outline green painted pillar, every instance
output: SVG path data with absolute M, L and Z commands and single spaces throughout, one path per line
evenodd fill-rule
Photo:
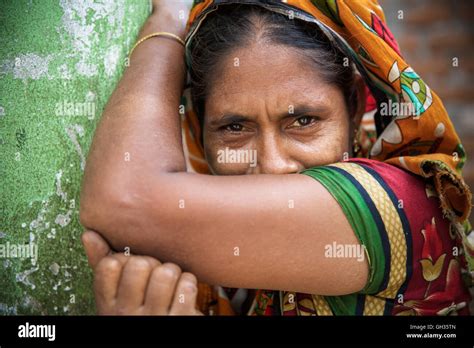
M 80 240 L 81 230 L 78 211 L 80 187 L 85 161 L 94 131 L 103 109 L 125 67 L 127 53 L 135 41 L 139 30 L 150 11 L 150 2 L 145 0 L 106 1 L 76 0 L 0 0 L 0 241 L 0 314 L 94 314 L 92 279 Z

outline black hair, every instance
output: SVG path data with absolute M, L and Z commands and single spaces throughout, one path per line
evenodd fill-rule
M 191 95 L 193 104 L 202 128 L 203 122 L 205 101 L 209 90 L 209 86 L 216 77 L 216 72 L 222 59 L 234 49 L 254 42 L 257 38 L 266 40 L 270 43 L 282 45 L 297 49 L 318 66 L 320 75 L 327 83 L 336 85 L 343 93 L 348 111 L 351 116 L 354 112 L 357 102 L 357 94 L 354 82 L 355 74 L 354 68 L 342 50 L 331 43 L 327 37 L 316 24 L 293 18 L 266 9 L 259 6 L 247 5 L 228 5 L 220 5 L 218 10 L 208 14 L 193 38 L 189 51 Z

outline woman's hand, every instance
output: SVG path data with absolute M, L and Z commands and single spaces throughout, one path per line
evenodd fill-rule
M 168 263 L 162 264 L 156 259 L 146 256 L 127 256 L 122 253 L 113 253 L 107 242 L 98 233 L 87 231 L 82 235 L 82 239 L 90 265 L 94 271 L 94 289 L 96 301 L 97 313 L 101 315 L 203 315 L 196 309 L 197 287 L 197 280 L 193 274 L 181 271 L 178 265 Z
M 156 18 L 157 22 L 161 23 L 164 31 L 170 31 L 184 38 L 184 33 L 190 10 L 192 6 L 193 0 L 152 0 L 153 8 L 151 17 Z M 169 26 L 169 28 L 165 27 Z

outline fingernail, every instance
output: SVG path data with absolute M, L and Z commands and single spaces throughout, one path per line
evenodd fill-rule
M 197 289 L 195 284 L 188 282 L 185 286 L 185 288 L 189 291 L 194 293 Z
M 176 277 L 176 273 L 172 269 L 167 267 L 163 267 L 163 271 L 167 276 Z

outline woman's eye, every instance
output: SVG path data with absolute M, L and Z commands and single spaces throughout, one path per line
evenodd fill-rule
M 290 128 L 301 127 L 307 126 L 315 122 L 315 117 L 309 116 L 302 116 L 298 118 L 290 125 Z
M 231 132 L 241 132 L 243 130 L 243 126 L 241 124 L 235 123 L 234 123 L 224 126 L 224 129 Z

